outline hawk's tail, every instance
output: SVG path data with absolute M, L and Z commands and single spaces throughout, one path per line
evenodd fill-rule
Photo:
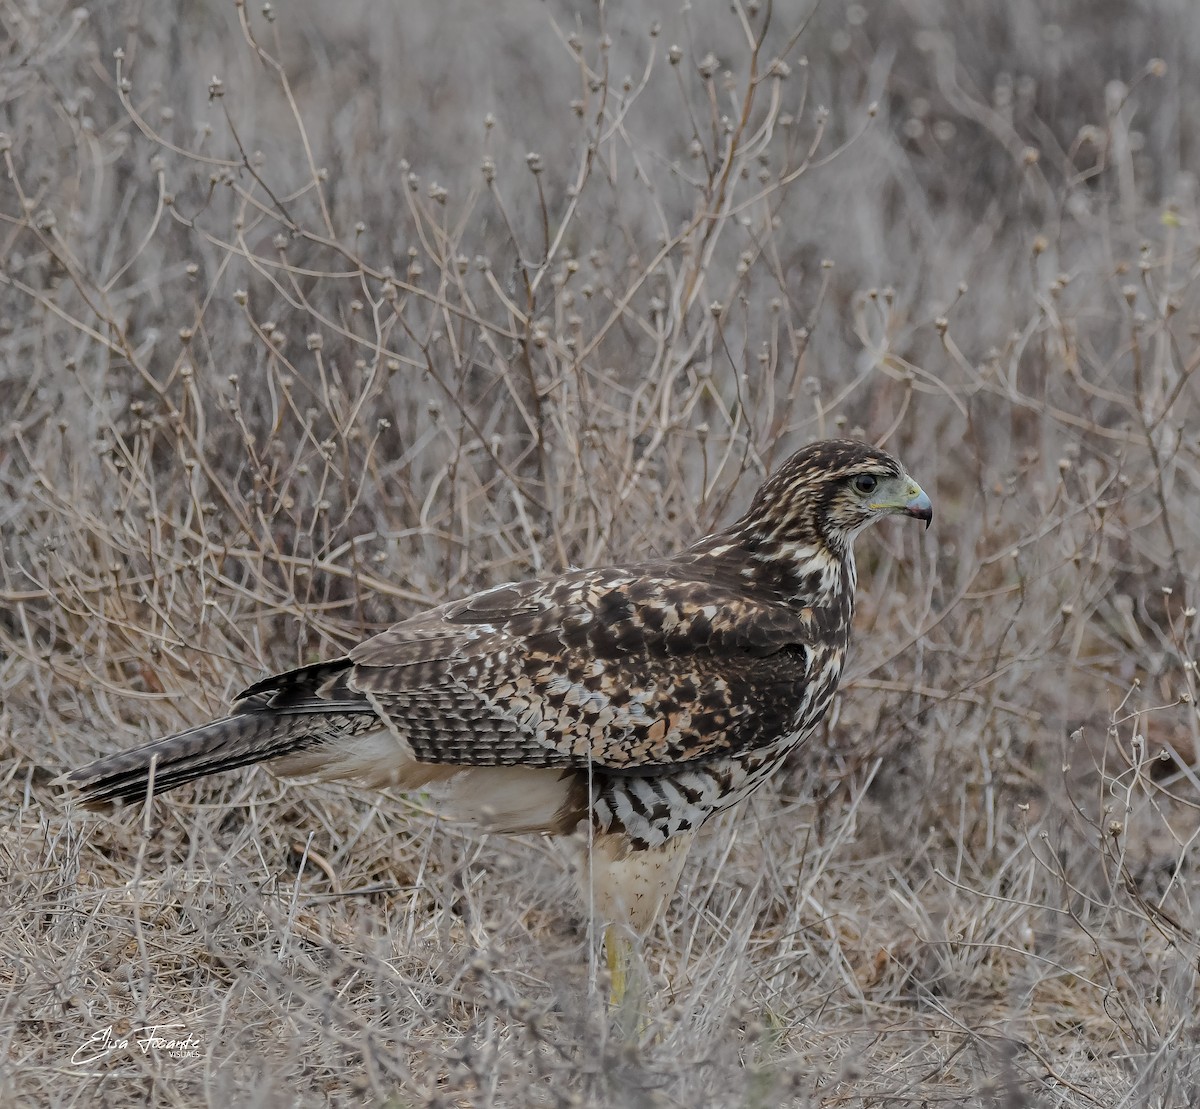
M 156 795 L 204 776 L 284 756 L 321 741 L 321 734 L 314 729 L 312 719 L 260 711 L 238 714 L 194 728 L 135 749 L 108 756 L 64 775 L 59 781 L 79 787 L 84 804 L 97 805 L 112 801 L 132 801 L 145 798 L 150 791 Z
M 378 725 L 378 718 L 364 699 L 346 688 L 347 659 L 305 667 L 267 679 L 246 690 L 236 701 L 234 714 L 125 752 L 107 756 L 62 776 L 59 781 L 79 788 L 84 804 L 97 805 L 112 801 L 132 801 L 155 795 L 208 775 L 301 753 Z

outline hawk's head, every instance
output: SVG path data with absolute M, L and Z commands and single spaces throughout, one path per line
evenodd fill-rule
M 784 544 L 808 544 L 820 541 L 836 551 L 848 551 L 858 531 L 886 515 L 901 514 L 924 520 L 927 528 L 933 516 L 929 498 L 892 455 L 866 444 L 851 440 L 825 440 L 808 445 L 791 456 L 759 489 L 746 516 L 737 525 L 744 535 L 747 531 L 766 541 Z

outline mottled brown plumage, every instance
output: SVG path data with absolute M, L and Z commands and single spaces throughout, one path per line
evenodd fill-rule
M 268 759 L 280 773 L 351 779 L 410 790 L 437 782 L 466 817 L 497 831 L 567 832 L 590 825 L 592 838 L 603 837 L 604 872 L 589 871 L 600 912 L 645 927 L 674 886 L 689 836 L 711 815 L 734 804 L 763 781 L 824 715 L 840 677 L 849 637 L 856 579 L 851 543 L 859 530 L 889 512 L 931 519 L 929 500 L 890 455 L 857 442 L 837 440 L 814 444 L 796 453 L 761 487 L 743 518 L 673 557 L 629 566 L 572 571 L 555 578 L 503 585 L 414 616 L 363 642 L 344 657 L 263 679 L 237 698 L 230 717 L 91 764 L 68 775 L 87 801 L 136 800 L 211 773 Z

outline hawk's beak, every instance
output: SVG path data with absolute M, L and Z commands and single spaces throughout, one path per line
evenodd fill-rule
M 915 487 L 916 493 L 903 506 L 901 511 L 905 514 L 924 521 L 927 530 L 932 520 L 932 505 L 928 496 L 919 487 Z
M 911 479 L 901 495 L 894 500 L 883 500 L 871 505 L 873 509 L 907 515 L 925 521 L 927 530 L 932 520 L 932 505 L 930 499 Z

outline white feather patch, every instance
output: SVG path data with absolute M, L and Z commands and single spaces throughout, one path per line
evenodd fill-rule
M 407 744 L 389 729 L 345 738 L 277 760 L 272 769 L 285 776 L 311 776 L 325 780 L 351 780 L 377 789 L 390 787 L 404 791 L 431 787 L 435 806 L 446 819 L 474 824 L 487 831 L 502 833 L 562 831 L 563 807 L 568 800 L 572 776 L 559 769 L 519 767 L 469 766 L 417 762 Z
M 578 852 L 576 867 L 583 904 L 592 907 L 597 923 L 628 927 L 639 933 L 646 933 L 674 893 L 695 832 L 686 832 L 672 837 L 657 847 L 639 850 L 631 849 L 627 838 L 619 835 L 595 834 L 589 843 L 585 834 L 572 840 Z
M 458 771 L 435 791 L 439 809 L 449 819 L 473 823 L 491 832 L 514 833 L 562 830 L 563 808 L 568 801 L 573 775 L 564 776 L 563 770 L 550 768 L 480 766 L 451 769 Z

